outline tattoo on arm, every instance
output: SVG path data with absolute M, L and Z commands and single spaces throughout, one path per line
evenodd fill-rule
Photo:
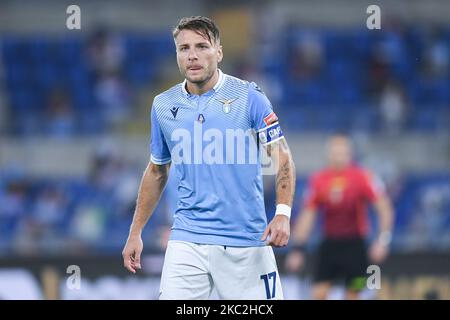
M 277 175 L 276 186 L 277 190 L 280 186 L 282 189 L 286 189 L 288 185 L 290 178 L 290 166 L 289 162 L 284 162 L 286 163 L 283 163 Z
M 292 206 L 293 199 L 294 195 L 296 178 L 295 166 L 289 148 L 285 139 L 281 139 L 281 140 L 273 144 L 268 146 L 267 151 L 274 161 L 278 162 L 278 169 L 276 177 L 276 193 L 277 203 L 283 203 Z

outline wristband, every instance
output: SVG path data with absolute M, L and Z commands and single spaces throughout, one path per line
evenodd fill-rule
M 385 246 L 387 246 L 391 243 L 392 237 L 392 233 L 389 231 L 382 231 L 378 237 L 378 239 L 379 243 Z
M 279 204 L 276 206 L 276 210 L 275 215 L 284 215 L 288 217 L 290 220 L 291 214 L 291 208 L 287 205 L 283 204 Z

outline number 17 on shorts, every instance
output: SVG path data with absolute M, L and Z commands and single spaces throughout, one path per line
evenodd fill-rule
M 268 274 L 264 274 L 260 276 L 260 279 L 265 282 L 264 283 L 266 292 L 266 297 L 267 299 L 271 299 L 275 298 L 276 294 L 276 287 L 277 287 L 276 283 L 277 279 L 277 275 L 276 271 L 275 271 Z

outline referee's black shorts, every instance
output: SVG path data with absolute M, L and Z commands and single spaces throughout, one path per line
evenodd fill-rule
M 315 283 L 324 281 L 334 283 L 340 281 L 344 281 L 346 287 L 357 291 L 362 290 L 366 285 L 368 261 L 366 241 L 361 238 L 349 238 L 347 239 L 326 239 L 321 242 L 318 252 L 314 277 Z

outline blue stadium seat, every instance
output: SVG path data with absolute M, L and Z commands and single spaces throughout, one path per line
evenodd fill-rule
M 86 55 L 84 44 L 80 38 L 73 36 L 66 36 L 58 42 L 58 51 L 60 55 L 60 60 L 63 64 L 68 65 L 79 65 L 81 61 L 85 58 L 85 53 Z
M 282 126 L 284 130 L 291 131 L 300 131 L 300 132 L 312 130 L 315 126 L 315 116 L 313 112 L 308 108 L 302 107 L 296 106 L 291 106 L 283 109 L 277 112 L 282 122 Z
M 349 118 L 348 114 L 344 108 L 340 108 L 336 106 L 332 107 L 321 110 L 316 110 L 318 111 L 317 115 L 318 119 L 318 125 L 317 129 L 321 131 L 326 133 L 330 133 L 339 131 L 343 131 L 348 129 L 349 123 Z
M 45 91 L 49 91 L 53 88 L 61 84 L 61 78 L 65 73 L 60 71 L 54 64 L 50 63 L 44 63 L 36 65 L 34 77 L 37 81 L 36 81 Z
M 29 78 L 30 72 L 30 70 L 24 65 L 23 64 L 14 62 L 6 65 L 6 76 L 7 86 L 13 90 L 17 87 L 21 87 L 25 85 L 28 85 L 30 77 Z
M 28 44 L 30 48 L 30 55 L 31 59 L 30 62 L 35 65 L 42 63 L 51 62 L 55 63 L 56 59 L 54 52 L 54 42 L 50 38 L 39 36 L 35 36 L 27 40 Z
M 380 124 L 379 115 L 375 107 L 368 105 L 362 105 L 359 107 L 354 109 L 351 113 L 352 115 L 350 121 L 351 122 L 350 126 L 352 130 L 369 132 L 374 132 L 380 128 Z
M 413 117 L 411 125 L 415 130 L 426 131 L 433 131 L 437 130 L 438 126 L 439 113 L 437 109 L 432 107 L 427 107 L 429 108 L 420 109 L 413 113 Z

